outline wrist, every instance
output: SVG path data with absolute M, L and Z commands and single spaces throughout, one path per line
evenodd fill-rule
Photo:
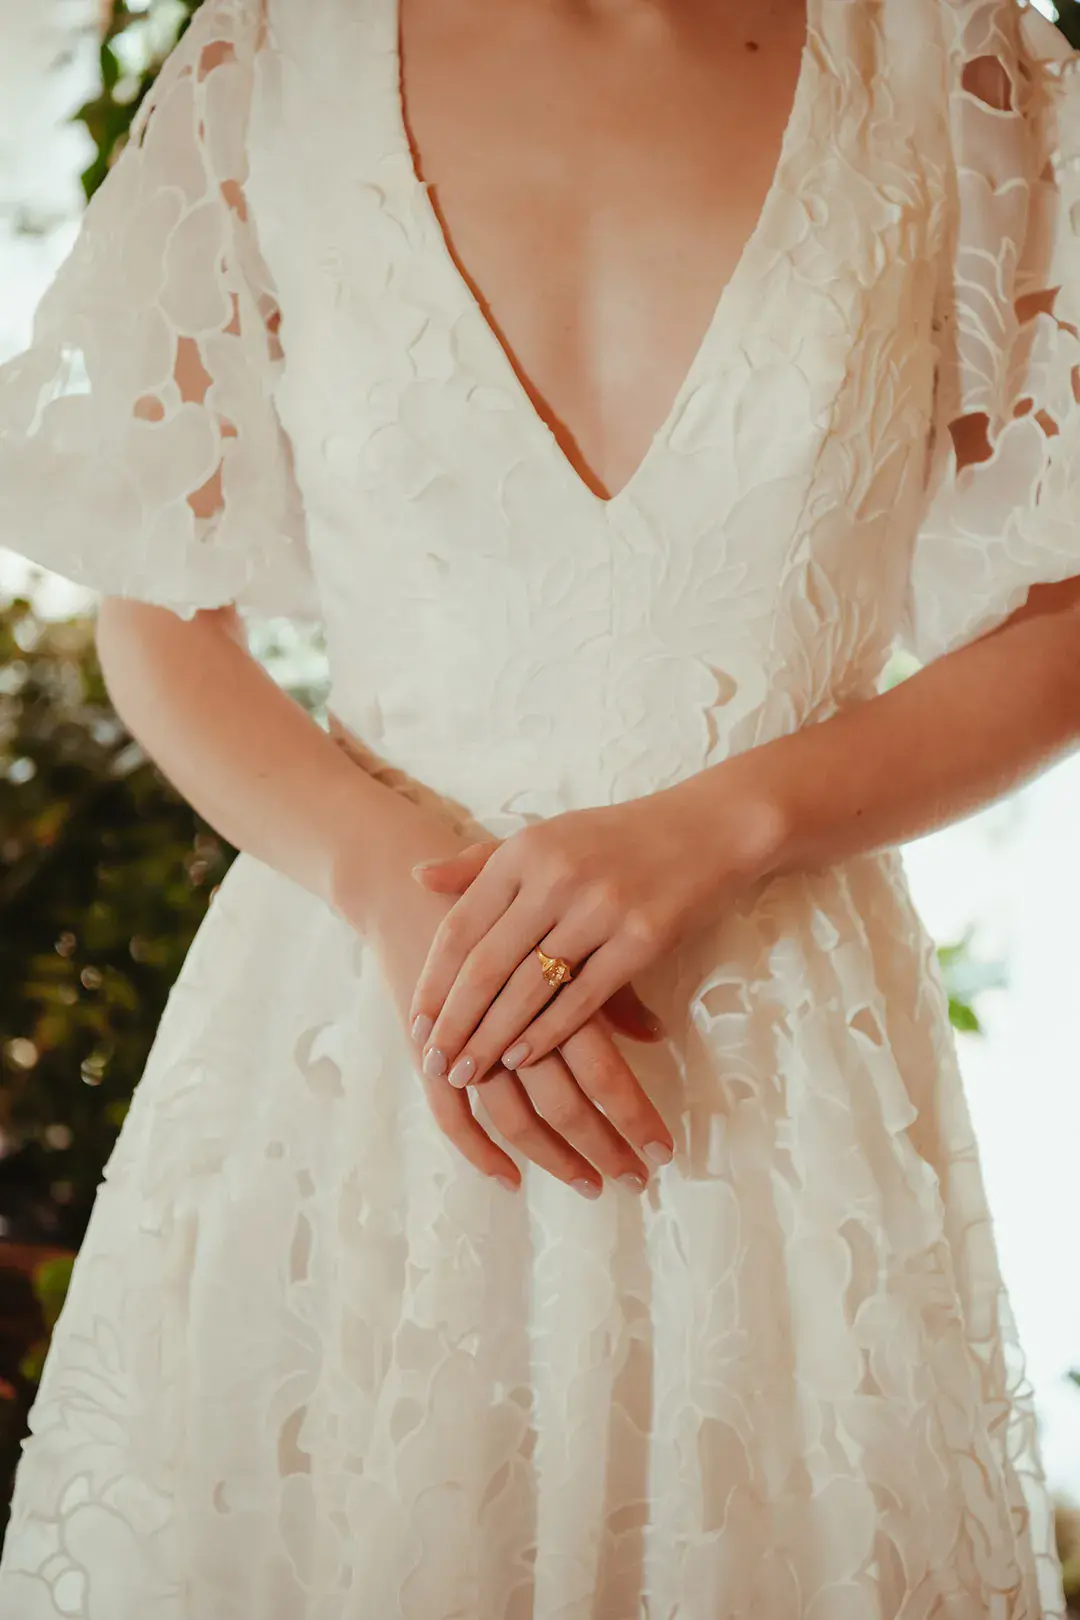
M 718 887 L 728 895 L 733 887 L 744 890 L 785 870 L 792 845 L 789 809 L 770 773 L 761 768 L 753 750 L 706 769 L 669 790 L 681 796 L 687 815 L 687 834 L 703 852 Z
M 373 937 L 399 916 L 403 903 L 423 893 L 412 875 L 412 866 L 420 860 L 457 854 L 463 843 L 462 837 L 442 818 L 383 783 L 361 772 L 364 779 L 343 797 L 335 821 L 331 858 L 331 906 L 365 937 Z
M 329 854 L 329 901 L 332 908 L 346 918 L 358 931 L 366 934 L 376 924 L 392 890 L 399 892 L 402 874 L 408 878 L 409 853 L 419 842 L 410 824 L 418 816 L 415 806 L 356 766 L 352 778 L 337 797 L 330 815 Z

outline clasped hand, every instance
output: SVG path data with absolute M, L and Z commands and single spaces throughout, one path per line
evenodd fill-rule
M 482 841 L 449 858 L 421 863 L 412 870 L 416 879 L 434 892 L 460 894 L 438 928 L 414 991 L 409 1019 L 428 1079 L 446 1076 L 457 1087 L 484 1080 L 498 1062 L 512 1071 L 536 1062 L 571 1037 L 609 998 L 695 928 L 709 920 L 759 873 L 747 839 L 726 836 L 709 795 L 693 780 L 626 803 L 567 812 L 527 827 L 507 838 Z M 574 976 L 555 991 L 544 978 L 536 947 L 569 963 Z

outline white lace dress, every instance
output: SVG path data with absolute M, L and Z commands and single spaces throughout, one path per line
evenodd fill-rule
M 100 1190 L 34 1407 L 0 1571 L 1 1620 L 1051 1620 L 1064 1608 L 1029 1388 L 1005 1291 L 935 958 L 894 850 L 771 882 L 636 983 L 669 1026 L 664 1044 L 624 1048 L 673 1131 L 678 1152 L 641 1199 L 612 1185 L 594 1205 L 529 1164 L 516 1197 L 470 1168 L 436 1129 L 371 949 L 328 906 L 249 856 L 235 861 L 185 962 Z M 400 788 L 500 834 L 564 809 L 635 797 L 873 695 L 896 637 L 932 659 L 1002 621 L 1033 583 L 1080 571 L 1080 76 L 1058 32 L 1011 0 L 812 0 L 796 98 L 765 207 L 662 427 L 628 485 L 607 503 L 587 490 L 540 419 L 454 263 L 411 159 L 401 115 L 396 0 L 205 0 L 41 307 L 32 347 L 0 371 L 0 538 L 72 578 L 188 613 L 222 603 L 324 623 L 342 744 Z M 177 356 L 201 361 L 199 387 L 177 388 Z M 1000 62 L 1000 95 L 982 96 L 987 55 Z

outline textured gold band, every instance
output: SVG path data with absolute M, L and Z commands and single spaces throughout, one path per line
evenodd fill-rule
M 563 959 L 545 954 L 541 947 L 537 945 L 536 952 L 540 961 L 543 974 L 546 981 L 551 987 L 557 988 L 572 978 L 572 970 L 569 964 Z

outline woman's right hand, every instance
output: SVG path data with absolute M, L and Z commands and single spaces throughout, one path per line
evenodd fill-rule
M 481 1172 L 520 1186 L 520 1173 L 513 1159 L 486 1131 L 471 1107 L 470 1092 L 478 1092 L 490 1122 L 504 1139 L 540 1167 L 589 1197 L 600 1196 L 604 1177 L 633 1178 L 623 1184 L 642 1191 L 652 1167 L 672 1157 L 672 1136 L 614 1042 L 608 1016 L 601 1010 L 557 1050 L 519 1075 L 498 1063 L 480 1083 L 458 1090 L 444 1078 L 425 1077 L 419 1067 L 420 1049 L 405 1030 L 435 1120 L 451 1142 Z M 346 877 L 335 907 L 360 930 L 375 950 L 404 1028 L 417 979 L 437 928 L 454 899 L 428 892 L 411 877 L 411 865 L 420 860 L 454 854 L 471 842 L 431 813 L 404 801 L 375 902 L 369 892 L 351 902 Z M 623 997 L 621 1007 L 611 1009 L 612 1020 L 627 1033 L 634 1033 L 632 1011 Z

